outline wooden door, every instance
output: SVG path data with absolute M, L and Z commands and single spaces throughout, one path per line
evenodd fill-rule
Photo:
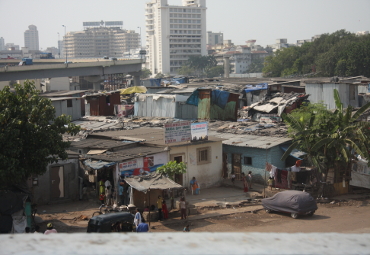
M 241 180 L 241 154 L 232 154 L 232 172 L 235 174 L 236 180 Z

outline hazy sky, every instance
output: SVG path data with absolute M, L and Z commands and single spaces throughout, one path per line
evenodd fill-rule
M 207 31 L 224 32 L 224 39 L 230 39 L 236 44 L 245 44 L 245 40 L 256 39 L 258 44 L 264 46 L 275 43 L 276 38 L 287 38 L 289 43 L 295 43 L 299 39 L 309 39 L 316 34 L 331 33 L 341 29 L 353 32 L 370 30 L 370 0 L 230 0 L 226 1 L 220 0 L 207 0 Z M 123 21 L 125 29 L 140 31 L 138 27 L 142 28 L 143 39 L 145 34 L 145 3 L 150 0 L 35 0 L 0 0 L 0 37 L 4 38 L 6 43 L 14 43 L 24 47 L 24 31 L 32 24 L 38 27 L 40 48 L 45 49 L 52 46 L 57 47 L 58 31 L 62 40 L 65 31 L 62 25 L 66 25 L 68 31 L 83 31 L 83 21 Z M 182 5 L 182 0 L 168 0 L 169 5 Z

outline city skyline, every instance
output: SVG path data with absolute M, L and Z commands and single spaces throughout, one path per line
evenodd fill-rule
M 229 1 L 207 0 L 207 31 L 224 32 L 224 40 L 230 40 L 237 45 L 243 44 L 250 39 L 256 39 L 258 44 L 265 46 L 269 44 L 274 44 L 277 38 L 286 38 L 292 44 L 301 39 L 309 39 L 315 35 L 334 32 L 341 29 L 353 32 L 370 30 L 370 17 L 366 14 L 370 8 L 370 0 L 328 0 L 324 1 L 314 0 L 310 1 L 272 0 L 255 1 L 251 0 L 235 0 Z M 40 49 L 44 50 L 48 47 L 58 47 L 58 39 L 62 40 L 65 32 L 63 25 L 67 26 L 65 31 L 83 31 L 83 22 L 90 21 L 123 21 L 123 29 L 141 31 L 143 46 L 145 42 L 145 4 L 151 0 L 108 0 L 104 1 L 90 0 L 86 5 L 86 1 L 78 0 L 73 1 L 67 0 L 61 4 L 55 5 L 56 1 L 37 0 L 33 2 L 22 0 L 0 1 L 0 9 L 5 10 L 0 17 L 0 37 L 4 37 L 5 43 L 13 43 L 24 48 L 24 33 L 30 25 L 36 25 L 39 32 L 39 39 Z M 17 6 L 28 12 L 13 22 L 15 18 L 14 11 Z M 168 0 L 169 5 L 182 5 L 182 0 Z

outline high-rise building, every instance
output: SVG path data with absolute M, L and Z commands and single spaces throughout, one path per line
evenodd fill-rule
M 0 50 L 5 50 L 5 41 L 3 37 L 1 37 L 0 40 Z
M 125 30 L 118 27 L 106 27 L 100 26 L 98 27 L 86 27 L 84 31 L 72 32 L 68 32 L 64 38 L 63 56 L 66 52 L 69 58 L 101 58 L 105 56 L 110 57 L 122 58 L 124 53 L 132 49 L 140 48 L 140 35 L 133 30 Z
M 27 28 L 30 28 L 24 32 L 24 39 L 25 47 L 26 47 L 30 50 L 39 50 L 39 39 L 37 27 L 35 25 L 31 25 Z
M 206 45 L 206 0 L 182 0 L 182 6 L 172 6 L 168 5 L 167 0 L 151 0 L 146 6 L 146 25 L 147 67 L 154 75 L 158 73 L 167 74 L 176 74 L 178 69 L 185 64 L 190 56 L 207 54 Z
M 207 34 L 207 46 L 211 46 L 221 44 L 223 43 L 223 33 L 219 32 L 221 33 L 215 33 L 211 31 L 208 31 Z

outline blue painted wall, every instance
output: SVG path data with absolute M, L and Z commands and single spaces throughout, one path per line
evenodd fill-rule
M 264 178 L 266 172 L 266 176 L 268 179 L 269 173 L 264 170 L 266 161 L 270 163 L 280 169 L 286 169 L 285 162 L 280 160 L 284 152 L 279 146 L 276 146 L 266 150 L 266 149 L 253 148 L 228 145 L 223 144 L 223 153 L 227 153 L 227 162 L 228 172 L 230 176 L 232 168 L 232 154 L 241 154 L 241 161 L 242 171 L 246 174 L 250 171 L 252 171 L 253 177 L 253 182 L 263 183 Z M 244 165 L 244 157 L 252 157 L 252 165 Z

